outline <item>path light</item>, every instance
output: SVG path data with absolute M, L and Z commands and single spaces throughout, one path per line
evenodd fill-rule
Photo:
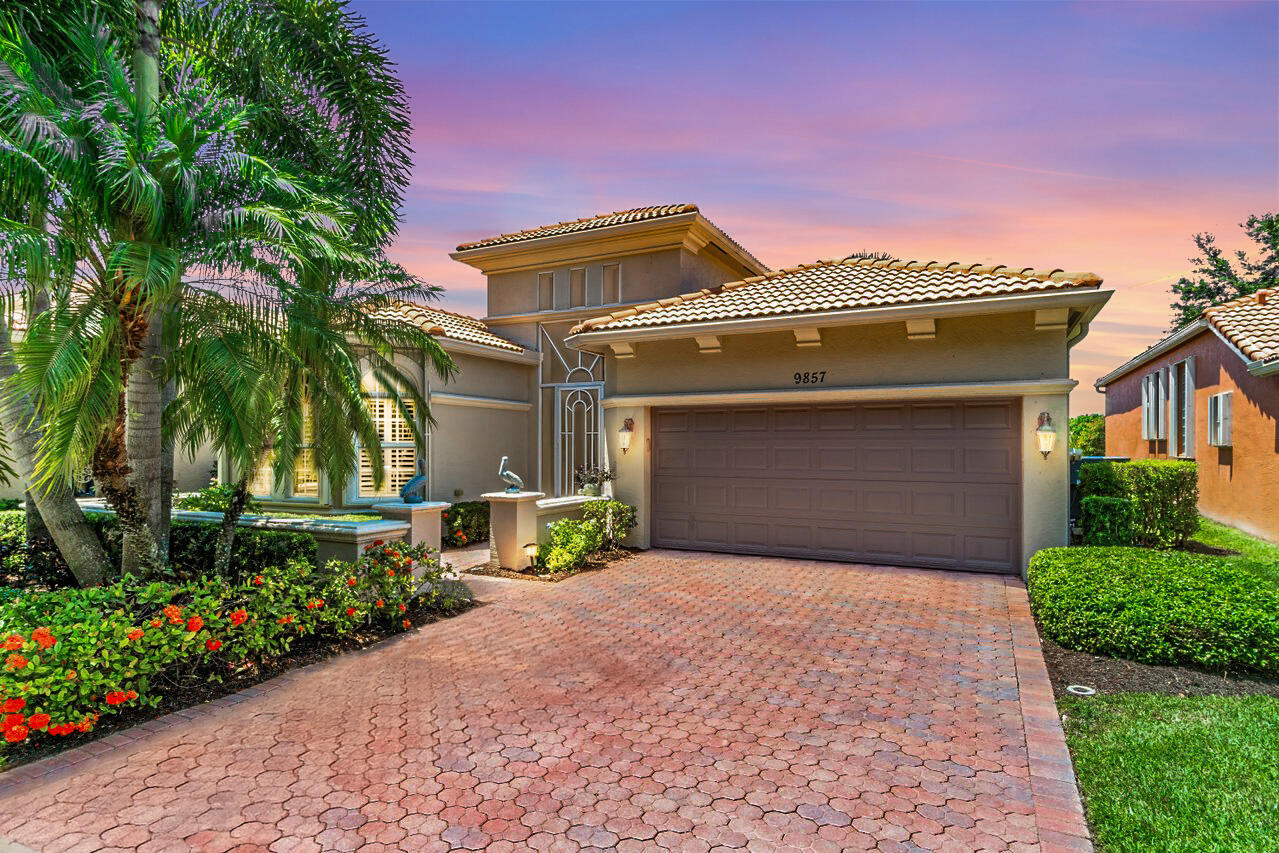
M 538 544 L 534 541 L 523 546 L 524 553 L 530 560 L 530 562 L 535 564 L 538 552 Z
M 1046 459 L 1056 446 L 1057 434 L 1049 412 L 1045 411 L 1040 413 L 1038 421 L 1038 426 L 1035 432 L 1038 449 Z
M 627 453 L 629 449 L 634 430 L 634 420 L 631 418 L 626 418 L 618 432 L 620 447 L 623 454 Z

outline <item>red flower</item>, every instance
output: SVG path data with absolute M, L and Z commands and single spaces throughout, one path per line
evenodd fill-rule
M 21 725 L 26 721 L 26 717 L 19 713 L 14 713 L 6 716 L 0 722 L 0 727 L 6 730 L 15 726 Z
M 353 617 L 357 614 L 355 608 L 348 607 L 346 610 L 347 617 Z
M 39 627 L 32 634 L 32 639 L 36 641 L 42 650 L 47 649 L 57 642 L 47 627 Z
M 381 608 L 384 606 L 384 602 L 382 599 L 378 599 L 375 603 L 375 607 Z
M 151 627 L 156 628 L 160 628 L 163 624 L 162 620 L 157 618 L 158 619 L 153 619 L 150 623 Z
M 292 623 L 294 619 L 294 615 L 287 615 L 282 617 L 278 620 L 278 624 L 284 625 L 287 624 Z
M 354 576 L 348 579 L 347 584 L 349 587 L 353 587 L 357 585 L 357 580 Z
M 106 694 L 105 700 L 108 705 L 113 706 L 123 704 L 127 699 L 127 694 L 122 691 L 114 691 Z
M 394 570 L 388 569 L 386 573 L 388 577 L 393 577 L 396 575 L 395 574 Z
M 16 743 L 25 739 L 29 732 L 27 727 L 19 725 L 5 730 L 5 740 L 10 743 Z
M 404 619 L 402 623 L 403 628 L 408 629 L 412 624 L 409 619 Z
M 186 622 L 186 630 L 191 633 L 198 632 L 204 625 L 203 619 L 199 616 L 193 616 Z
M 135 641 L 142 638 L 144 634 L 143 630 L 135 628 L 127 634 L 127 639 L 130 641 Z
M 182 621 L 182 608 L 175 605 L 169 605 L 164 608 L 162 612 L 167 617 L 171 624 L 180 624 Z
M 378 546 L 382 546 L 384 544 L 384 540 L 379 539 L 373 541 L 372 545 L 376 547 Z
M 205 644 L 207 649 L 212 652 L 216 652 L 222 645 L 221 641 L 213 639 L 208 639 Z
M 244 609 L 239 609 L 230 614 L 230 620 L 233 626 L 239 626 L 247 620 L 247 613 Z
M 92 722 L 87 718 L 74 726 L 75 730 L 84 733 L 91 731 L 92 727 Z
M 31 716 L 28 722 L 29 728 L 33 730 L 41 730 L 46 728 L 52 718 L 47 714 L 43 713 L 38 713 Z
M 407 609 L 406 605 L 404 603 L 400 603 L 399 605 L 398 603 L 398 608 L 401 613 L 405 612 Z
M 26 641 L 22 636 L 14 634 L 7 637 L 2 648 L 7 651 L 17 651 L 22 649 Z
M 253 585 L 263 585 L 264 581 L 263 577 L 260 574 L 253 579 Z
M 14 670 L 19 670 L 25 668 L 29 662 L 26 658 L 19 654 L 13 654 L 8 656 L 6 663 L 7 667 Z
M 446 519 L 450 517 L 449 516 L 448 512 L 443 512 L 442 514 L 442 518 Z
M 312 610 L 322 608 L 325 602 L 321 599 L 316 599 L 311 601 L 307 603 L 307 608 Z
M 129 690 L 126 695 L 126 699 L 132 700 L 136 699 L 139 695 L 133 690 Z
M 2 710 L 9 713 L 20 711 L 24 709 L 26 705 L 26 700 L 21 698 L 13 698 L 7 700 L 3 703 Z

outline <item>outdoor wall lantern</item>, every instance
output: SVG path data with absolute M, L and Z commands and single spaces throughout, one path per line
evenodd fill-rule
M 1040 413 L 1038 420 L 1038 426 L 1035 433 L 1038 449 L 1046 460 L 1050 453 L 1054 450 L 1057 438 L 1057 432 L 1054 426 L 1049 412 L 1045 411 Z
M 620 447 L 623 454 L 627 453 L 630 447 L 634 429 L 634 420 L 631 418 L 626 418 L 618 432 Z

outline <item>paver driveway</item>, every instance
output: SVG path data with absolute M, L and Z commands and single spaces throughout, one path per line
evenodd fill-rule
M 360 653 L 302 670 L 245 694 L 166 718 L 72 754 L 0 776 L 0 836 L 38 849 L 247 850 L 587 849 L 1088 849 L 1079 805 L 1021 582 L 994 576 L 759 558 L 655 551 L 561 584 L 487 583 L 481 595 L 493 603 Z

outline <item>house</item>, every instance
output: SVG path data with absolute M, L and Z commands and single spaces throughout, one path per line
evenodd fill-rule
M 1266 289 L 1208 309 L 1204 314 L 1096 381 L 1096 388 L 1106 394 L 1106 447 L 1109 455 L 1143 458 L 1193 459 L 1198 463 L 1201 513 L 1211 518 L 1273 541 L 1279 541 L 1279 289 Z
M 427 474 L 431 500 L 473 499 L 500 486 L 495 470 L 504 454 L 529 487 L 571 505 L 577 467 L 615 467 L 614 495 L 639 509 L 638 545 L 1018 573 L 1037 549 L 1067 542 L 1067 424 L 1071 350 L 1110 295 L 1093 274 L 992 265 L 846 258 L 772 271 L 690 204 L 638 208 L 505 234 L 459 245 L 451 257 L 486 274 L 488 314 L 482 321 L 424 306 L 400 306 L 403 316 L 433 332 L 461 366 L 458 380 L 442 387 L 407 353 L 402 366 L 421 379 L 435 421 L 424 460 L 418 457 L 403 426 L 385 406 L 386 486 L 375 492 L 365 462 L 344 495 L 330 494 L 311 466 L 300 464 L 293 488 L 272 494 L 266 477 L 258 490 L 273 503 L 347 509 L 384 501 L 419 470 Z M 1038 450 L 1044 432 L 1062 440 L 1049 454 Z

